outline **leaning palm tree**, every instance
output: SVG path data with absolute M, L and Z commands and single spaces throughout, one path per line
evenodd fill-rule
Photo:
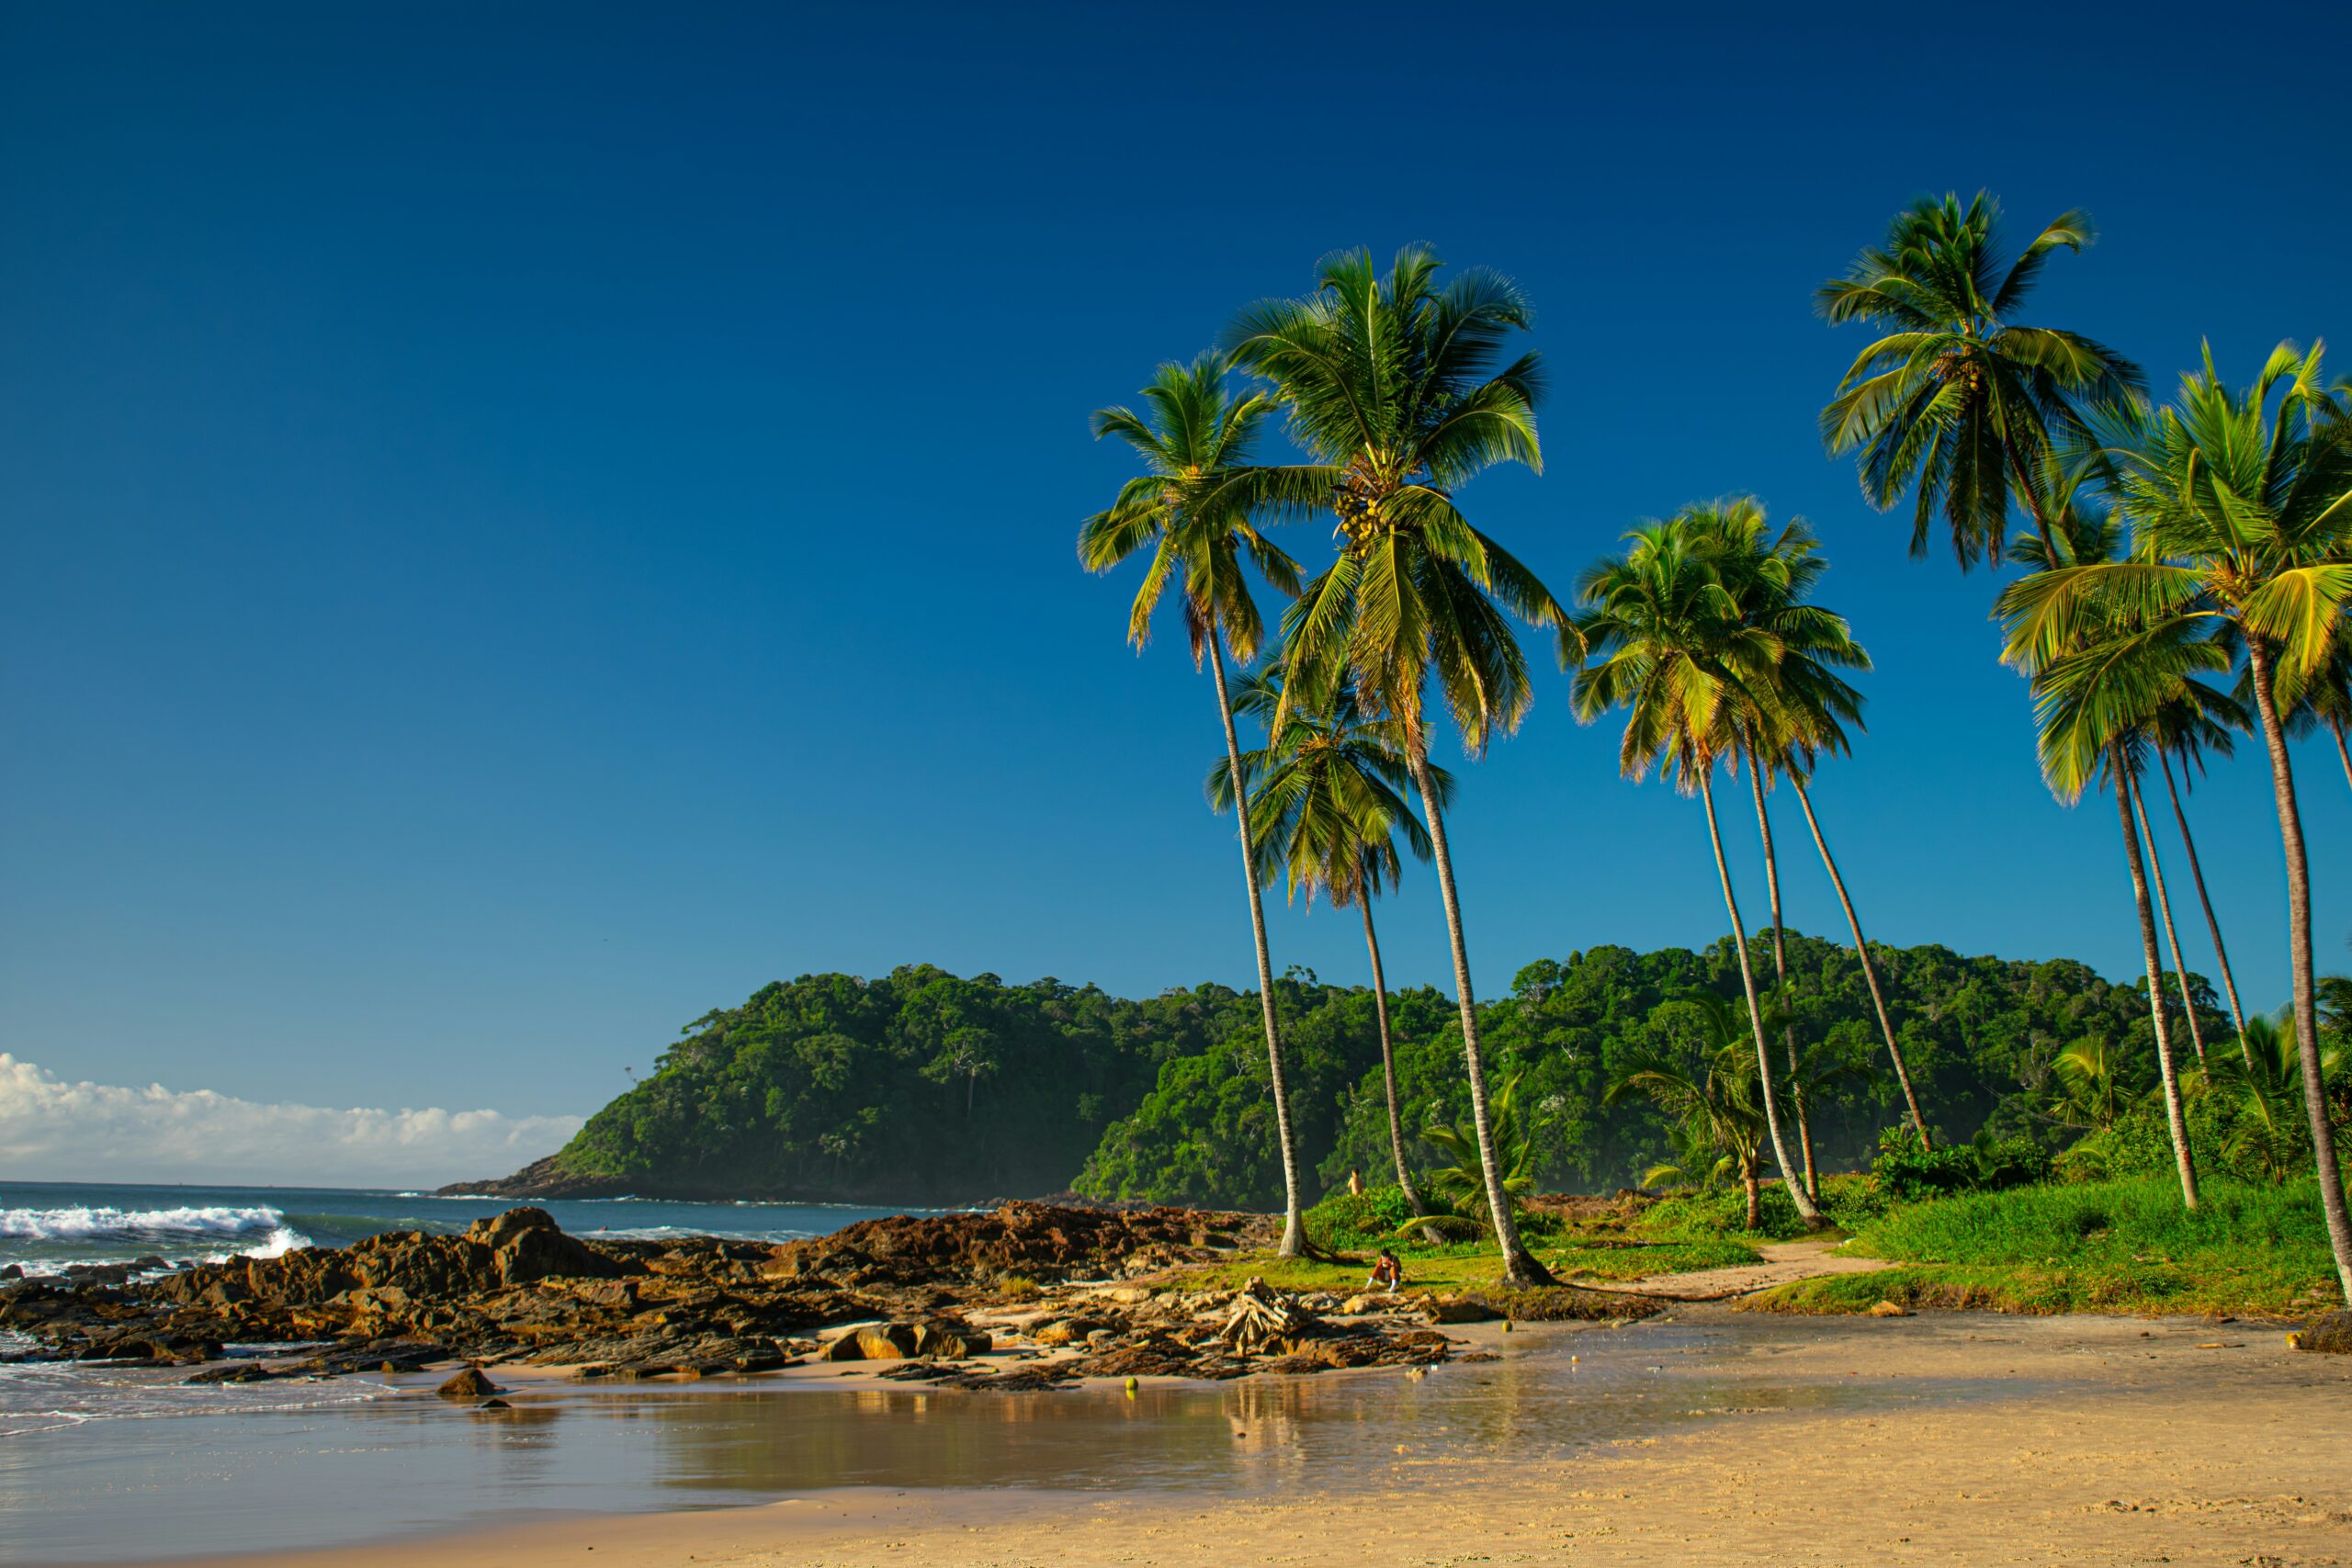
M 2345 604 L 2352 598 L 2352 415 L 2342 387 L 2324 382 L 2321 344 L 2305 353 L 2282 342 L 2250 388 L 2233 390 L 2219 378 L 2208 349 L 2201 370 L 2186 375 L 2176 402 L 2159 411 L 2119 410 L 2106 441 L 2118 466 L 2118 503 L 2134 529 L 2132 558 L 2035 573 L 2003 594 L 2012 656 L 2041 657 L 2065 648 L 2083 625 L 2113 617 L 2120 605 L 2153 635 L 2174 621 L 2221 621 L 2242 644 L 2269 761 L 2287 878 L 2295 1032 L 2324 1216 L 2344 1298 L 2352 1303 L 2352 1220 L 2336 1156 L 2316 1021 L 2309 863 L 2279 694 L 2280 677 L 2308 679 L 2324 669 L 2344 635 Z
M 1768 1127 L 1755 1055 L 1748 1050 L 1742 1021 L 1728 1001 L 1710 992 L 1698 992 L 1687 998 L 1699 1009 L 1704 1035 L 1696 1066 L 1689 1066 L 1655 1051 L 1634 1058 L 1606 1089 L 1602 1105 L 1612 1106 L 1630 1094 L 1641 1094 L 1674 1119 L 1680 1158 L 1654 1165 L 1642 1175 L 1645 1188 L 1678 1180 L 1707 1182 L 1733 1176 L 1742 1184 L 1746 1201 L 1746 1228 L 1752 1232 L 1761 1228 L 1761 1165 Z
M 2023 325 L 2014 320 L 2048 260 L 2059 249 L 2078 252 L 2096 238 L 2086 213 L 2070 210 L 2047 226 L 2011 261 L 2001 252 L 1998 201 L 1982 191 L 1963 208 L 1956 195 L 1918 200 L 1894 218 L 1882 244 L 1862 251 L 1845 276 L 1816 290 L 1816 307 L 1831 324 L 1863 321 L 1883 333 L 1858 355 L 1819 419 L 1832 455 L 1858 452 L 1862 491 L 1872 507 L 1888 512 L 1916 487 L 1911 553 L 1923 556 L 1939 511 L 1962 569 L 2002 557 L 2012 493 L 2048 546 L 2051 533 L 2037 477 L 2053 446 L 2082 434 L 2086 410 L 2122 401 L 2143 389 L 2143 373 L 2117 352 L 2076 333 Z
M 1619 761 L 1623 774 L 1639 781 L 1654 769 L 1672 774 L 1679 790 L 1700 795 L 1734 941 L 1758 1058 L 1758 1076 L 1774 1157 L 1801 1218 L 1815 1229 L 1825 1223 L 1790 1157 L 1745 927 L 1723 847 L 1712 784 L 1717 769 L 1739 763 L 1743 736 L 1771 721 L 1773 676 L 1785 649 L 1773 632 L 1742 619 L 1736 597 L 1724 587 L 1701 508 L 1690 508 L 1668 520 L 1634 528 L 1626 555 L 1603 559 L 1579 580 L 1579 611 L 1561 628 L 1561 662 L 1573 670 L 1572 702 L 1580 723 L 1617 707 L 1627 714 Z
M 1739 496 L 1684 511 L 1742 620 L 1770 634 L 1780 643 L 1780 658 L 1758 678 L 1770 682 L 1769 702 L 1744 715 L 1739 739 L 1748 768 L 1764 859 L 1777 992 L 1785 999 L 1789 989 L 1781 885 L 1766 790 L 1770 776 L 1790 776 L 1803 795 L 1802 776 L 1821 751 L 1849 750 L 1844 726 L 1860 724 L 1860 694 L 1834 671 L 1869 670 L 1869 655 L 1852 637 L 1849 623 L 1807 600 L 1827 568 L 1815 537 L 1802 518 L 1770 531 L 1763 505 L 1753 497 Z M 1784 1006 L 1782 1032 L 1807 1192 L 1817 1202 L 1820 1196 L 1806 1095 L 1796 1087 L 1800 1052 Z M 1882 999 L 1881 1024 L 1916 1127 L 1925 1145 L 1928 1134 Z M 1848 903 L 1849 919 L 1874 998 L 1877 978 Z M 1833 876 L 1843 886 L 1816 825 L 1814 835 Z
M 1261 393 L 1235 398 L 1227 390 L 1225 361 L 1205 355 L 1189 365 L 1164 364 L 1144 391 L 1144 412 L 1116 406 L 1097 411 L 1091 421 L 1096 436 L 1117 435 L 1140 455 L 1147 471 L 1125 484 L 1112 507 L 1086 520 L 1077 547 L 1082 566 L 1099 573 L 1148 549 L 1150 561 L 1129 614 L 1128 640 L 1139 652 L 1148 643 L 1154 612 L 1171 583 L 1178 585 L 1182 618 L 1196 670 L 1205 660 L 1213 674 L 1235 796 L 1248 798 L 1223 653 L 1227 645 L 1244 664 L 1256 657 L 1264 627 L 1242 566 L 1246 558 L 1278 592 L 1295 593 L 1299 580 L 1295 563 L 1260 532 L 1243 508 L 1218 492 L 1223 477 L 1247 458 L 1251 440 L 1274 410 Z M 1238 817 L 1286 1204 L 1282 1256 L 1300 1256 L 1307 1250 L 1303 1197 L 1280 1038 L 1258 866 L 1247 807 Z
M 1542 386 L 1535 355 L 1498 365 L 1510 334 L 1528 326 L 1529 308 L 1513 284 L 1490 271 L 1468 270 L 1440 288 L 1438 257 L 1422 247 L 1406 247 L 1384 276 L 1363 251 L 1326 257 L 1312 297 L 1261 302 L 1242 312 L 1227 335 L 1237 363 L 1268 379 L 1289 413 L 1290 432 L 1309 460 L 1237 473 L 1222 491 L 1278 515 L 1337 514 L 1339 555 L 1284 615 L 1285 660 L 1295 692 L 1351 687 L 1366 712 L 1397 725 L 1408 773 L 1420 800 L 1449 933 L 1476 1142 L 1506 1280 L 1546 1284 L 1552 1278 L 1519 1238 L 1493 1143 L 1476 1001 L 1443 808 L 1431 778 L 1426 690 L 1431 675 L 1471 756 L 1521 721 L 1532 697 L 1525 662 L 1504 610 L 1541 626 L 1557 622 L 1561 609 L 1538 579 L 1464 515 L 1455 497 L 1474 476 L 1500 461 L 1542 466 L 1533 409 Z M 1272 721 L 1278 736 L 1287 724 L 1287 702 Z
M 2169 1028 L 2154 908 L 2150 897 L 2151 861 L 2143 845 L 2147 824 L 2137 786 L 2163 713 L 2196 710 L 2199 697 L 2218 698 L 2197 676 L 2229 670 L 2230 655 L 2196 623 L 2172 619 L 2151 629 L 2118 604 L 2104 621 L 2077 623 L 2072 642 L 2040 657 L 2025 651 L 2011 656 L 2032 677 L 2042 771 L 2054 794 L 2070 806 L 2103 775 L 2117 800 L 2139 923 L 2161 1083 L 2185 1207 L 2198 1208 L 2197 1179 Z
M 1330 702 L 1295 704 L 1281 736 L 1271 747 L 1242 754 L 1240 777 L 1253 786 L 1250 806 L 1261 881 L 1286 873 L 1290 897 L 1326 893 L 1335 907 L 1356 906 L 1361 911 L 1371 969 L 1393 1159 L 1400 1190 L 1413 1215 L 1427 1213 L 1406 1156 L 1382 955 L 1372 910 L 1372 900 L 1396 886 L 1403 869 L 1396 840 L 1401 835 L 1409 852 L 1426 863 L 1431 852 L 1428 836 L 1404 796 L 1409 780 L 1397 725 L 1366 716 L 1351 690 L 1343 688 Z M 1242 676 L 1235 708 L 1266 724 L 1283 705 L 1284 677 L 1278 662 Z M 1215 808 L 1232 809 L 1235 773 L 1222 760 L 1208 772 L 1204 785 Z M 1452 773 L 1433 764 L 1430 770 L 1441 806 L 1451 801 L 1453 784 Z
M 2211 942 L 2236 1031 L 2242 1038 L 2245 1024 L 2226 949 L 2171 763 L 2178 755 L 2184 773 L 2201 772 L 2207 750 L 2228 756 L 2233 750 L 2233 732 L 2250 728 L 2244 704 L 2198 682 L 2151 709 L 2143 727 L 2166 789 Z M 2053 454 L 2044 471 L 2050 536 L 2023 532 L 2011 543 L 2011 558 L 2035 570 L 2114 560 L 2120 547 L 2120 527 L 2098 494 L 2098 486 L 2114 482 L 2114 468 L 2103 451 L 2070 449 Z M 2142 829 L 2179 983 L 2184 1009 L 2200 1064 L 2206 1054 L 2153 836 L 2143 810 Z M 2046 547 L 2053 541 L 2063 553 L 2052 558 Z

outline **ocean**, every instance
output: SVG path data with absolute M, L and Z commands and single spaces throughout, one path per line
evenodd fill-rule
M 309 1247 L 339 1247 L 386 1231 L 461 1232 L 473 1221 L 515 1206 L 515 1201 L 491 1197 L 435 1197 L 423 1192 L 363 1190 L 0 1182 L 0 1270 L 14 1263 L 28 1274 L 54 1274 L 75 1263 L 213 1261 L 237 1256 L 266 1258 Z M 860 1219 L 913 1210 L 760 1202 L 686 1202 L 625 1199 L 531 1201 L 548 1211 L 566 1231 L 586 1237 L 640 1238 L 696 1235 L 775 1242 L 826 1234 Z
M 514 1201 L 486 1197 L 440 1198 L 419 1192 L 356 1190 L 0 1182 L 0 1271 L 14 1264 L 28 1275 L 56 1275 L 74 1264 L 150 1262 L 151 1268 L 244 1256 L 266 1258 L 305 1247 L 338 1247 L 386 1231 L 461 1232 L 475 1220 L 514 1207 Z M 187 1385 L 185 1371 L 20 1360 L 35 1342 L 0 1328 L 0 1447 L 89 1424 L 164 1416 L 311 1410 L 383 1398 L 392 1391 L 382 1382 L 359 1379 L 244 1385 Z M 616 1199 L 542 1202 L 567 1232 L 588 1237 L 639 1238 L 702 1234 L 771 1243 L 826 1234 L 859 1219 L 910 1211 L 831 1205 L 690 1202 Z

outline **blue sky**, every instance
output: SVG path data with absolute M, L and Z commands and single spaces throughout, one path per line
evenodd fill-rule
M 1957 52 L 1939 11 L 1836 26 L 1686 9 L 1577 17 L 1547 8 L 690 8 L 508 6 L 10 7 L 0 22 L 0 1045 L 59 1076 L 330 1104 L 468 1104 L 555 1115 L 593 1110 L 692 1017 L 792 974 L 922 961 L 1137 991 L 1250 973 L 1231 842 L 1198 794 L 1217 739 L 1211 693 L 1170 639 L 1137 660 L 1120 642 L 1131 579 L 1082 576 L 1071 538 L 1128 470 L 1084 417 L 1209 342 L 1238 304 L 1305 287 L 1324 251 L 1422 241 L 1523 283 L 1552 372 L 1544 475 L 1493 474 L 1464 502 L 1558 588 L 1641 516 L 1737 489 L 1815 523 L 1836 564 L 1823 592 L 1874 652 L 1867 738 L 1815 792 L 1874 938 L 2135 970 L 2138 953 L 2112 809 L 2057 807 L 2035 774 L 2023 685 L 1993 661 L 1992 576 L 1905 556 L 1905 524 L 1870 513 L 1812 422 L 1858 340 L 1815 321 L 1808 297 L 1915 194 L 1993 188 L 2023 231 L 2080 204 L 2104 238 L 2050 269 L 2035 313 L 2116 344 L 2167 389 L 2205 336 L 2237 379 L 2280 337 L 2351 339 L 2341 154 L 2294 84 L 2352 41 L 2341 7 L 2251 10 L 2229 28 L 2165 29 L 2142 7 L 1975 11 Z M 1703 945 L 1724 928 L 1696 807 L 1614 777 L 1612 733 L 1577 728 L 1548 665 L 1524 733 L 1467 773 L 1454 834 L 1479 986 L 1498 993 L 1522 963 L 1598 943 Z M 2267 783 L 2250 748 L 2195 793 L 2203 853 L 2251 1002 L 2285 998 L 2283 881 Z M 2346 964 L 2352 794 L 2325 750 L 2303 748 L 2323 965 Z M 1383 912 L 1393 982 L 1438 981 L 1447 966 L 1431 885 L 1418 874 Z M 1351 918 L 1279 912 L 1274 958 L 1352 981 L 1363 959 Z M 1787 815 L 1792 921 L 1832 933 L 1837 908 Z

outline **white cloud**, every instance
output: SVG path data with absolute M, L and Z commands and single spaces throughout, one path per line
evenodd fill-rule
M 560 1147 L 582 1123 L 572 1116 L 510 1116 L 496 1111 L 339 1109 L 292 1104 L 263 1104 L 202 1089 L 187 1091 L 66 1082 L 34 1064 L 0 1051 L 0 1179 L 24 1180 L 236 1183 L 408 1188 L 504 1175 Z

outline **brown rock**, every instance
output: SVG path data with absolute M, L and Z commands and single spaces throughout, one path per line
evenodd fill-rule
M 1902 1317 L 1913 1315 L 1910 1310 L 1890 1300 L 1882 1300 L 1868 1309 L 1867 1315 L 1883 1318 Z
M 438 1396 L 447 1399 L 479 1399 L 503 1392 L 477 1368 L 468 1368 L 450 1377 L 435 1391 Z
M 1467 1296 L 1427 1298 L 1422 1304 L 1427 1319 L 1433 1324 L 1454 1325 L 1493 1321 L 1500 1318 L 1505 1314 L 1482 1301 Z
M 2318 1316 L 2298 1333 L 2290 1337 L 2290 1344 L 2297 1350 L 2320 1353 L 2352 1354 L 2352 1311 L 2335 1311 Z

